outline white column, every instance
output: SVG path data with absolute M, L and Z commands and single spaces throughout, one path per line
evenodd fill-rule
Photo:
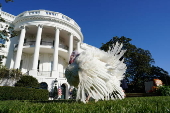
M 16 55 L 15 64 L 14 65 L 14 69 L 20 68 L 19 67 L 21 58 L 23 47 L 24 40 L 26 31 L 25 28 L 25 26 L 21 26 L 20 29 L 21 27 L 21 32 L 19 41 L 18 48 Z
M 53 71 L 57 71 L 58 69 L 58 55 L 59 41 L 59 36 L 60 30 L 57 28 L 55 28 L 55 40 L 54 49 L 54 53 L 53 58 L 54 56 L 53 61 Z
M 73 34 L 70 34 L 69 43 L 69 52 L 68 61 L 69 61 L 71 53 L 73 52 Z
M 80 41 L 77 41 L 77 51 L 79 54 L 80 50 Z
M 38 71 L 37 70 L 38 60 L 39 56 L 40 44 L 42 32 L 42 29 L 43 25 L 38 25 L 37 36 L 36 37 L 36 41 L 34 53 L 33 62 L 32 70 Z

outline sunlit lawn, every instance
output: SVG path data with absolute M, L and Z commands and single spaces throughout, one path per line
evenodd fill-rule
M 0 101 L 0 113 L 170 113 L 170 97 L 168 96 L 160 97 L 156 96 L 154 97 L 130 97 L 123 100 L 109 101 L 99 101 L 95 103 L 94 101 L 90 101 L 90 102 L 86 104 L 79 102 L 74 101 L 76 100 L 64 100 L 56 101 L 58 100 L 52 101 L 41 101 L 43 102 L 37 101 L 24 101 L 14 100 L 4 101 Z

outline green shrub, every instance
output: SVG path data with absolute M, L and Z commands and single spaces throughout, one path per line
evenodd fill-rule
M 16 69 L 9 69 L 6 67 L 0 64 L 0 79 L 5 78 L 7 79 L 12 78 L 17 80 L 18 79 L 22 76 L 22 72 L 20 70 Z
M 34 88 L 39 87 L 39 84 L 37 79 L 31 76 L 25 75 L 27 76 L 22 76 L 19 81 L 16 81 L 18 82 L 14 85 L 17 87 L 23 87 Z
M 14 78 L 18 80 L 18 79 L 24 75 L 22 74 L 21 70 L 17 69 L 10 69 L 9 72 L 10 70 L 9 74 L 10 78 Z
M 160 96 L 170 96 L 170 86 L 160 86 L 156 91 L 156 93 Z
M 49 94 L 48 90 L 42 89 L 27 88 L 21 87 L 13 87 L 7 86 L 4 86 L 0 87 L 0 100 L 48 100 L 48 96 Z
M 9 78 L 9 69 L 6 69 L 8 68 L 2 65 L 0 65 L 0 79 L 5 78 Z

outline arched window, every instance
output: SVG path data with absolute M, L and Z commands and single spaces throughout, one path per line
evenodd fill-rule
M 48 89 L 48 84 L 45 82 L 41 82 L 40 84 L 40 88 L 44 89 Z

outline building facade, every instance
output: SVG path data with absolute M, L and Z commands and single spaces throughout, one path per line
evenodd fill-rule
M 19 69 L 23 72 L 36 78 L 39 83 L 46 82 L 48 89 L 51 93 L 53 90 L 55 85 L 62 88 L 62 94 L 64 99 L 69 99 L 69 92 L 70 86 L 67 81 L 64 74 L 65 70 L 68 65 L 68 63 L 71 53 L 75 50 L 80 53 L 87 49 L 93 48 L 93 46 L 83 43 L 83 35 L 79 26 L 75 21 L 67 16 L 60 13 L 51 11 L 43 10 L 32 10 L 30 11 L 26 11 L 22 13 L 17 16 L 12 15 L 8 13 L 1 11 L 1 17 L 5 18 L 5 23 L 1 22 L 0 25 L 2 30 L 5 25 L 9 25 L 14 27 L 14 29 L 19 35 L 16 37 L 11 38 L 8 42 L 5 42 L 6 48 L 0 50 L 0 54 L 3 54 L 8 57 L 3 61 L 3 65 L 7 66 L 9 68 Z

